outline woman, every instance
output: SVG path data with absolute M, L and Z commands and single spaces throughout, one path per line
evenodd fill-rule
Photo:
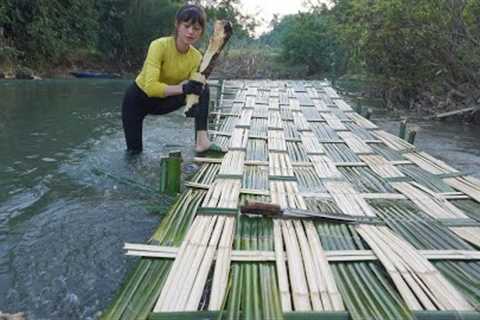
M 175 30 L 174 36 L 160 38 L 151 42 L 142 70 L 132 85 L 127 89 L 122 106 L 122 119 L 128 154 L 137 154 L 142 152 L 143 146 L 142 140 L 143 120 L 148 113 L 156 115 L 169 113 L 178 109 L 185 105 L 185 98 L 187 94 L 195 94 L 200 96 L 199 103 L 191 108 L 187 115 L 195 118 L 195 151 L 200 154 L 207 151 L 226 152 L 222 147 L 209 141 L 207 133 L 207 128 L 209 97 L 209 88 L 200 82 L 188 80 L 197 70 L 202 57 L 201 53 L 193 46 L 201 37 L 204 33 L 206 21 L 206 15 L 203 9 L 196 5 L 185 5 L 176 13 Z

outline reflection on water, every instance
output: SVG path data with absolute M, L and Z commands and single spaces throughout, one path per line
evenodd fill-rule
M 173 147 L 182 151 L 185 159 L 192 159 L 193 123 L 178 112 L 167 116 L 146 118 L 144 129 L 145 154 L 133 159 L 125 158 L 123 135 L 121 128 L 119 106 L 128 81 L 4 81 L 0 83 L 0 310 L 7 312 L 26 311 L 30 319 L 91 319 L 109 303 L 125 274 L 136 259 L 124 257 L 122 247 L 124 242 L 145 242 L 158 224 L 159 217 L 148 213 L 145 208 L 151 202 L 168 204 L 170 200 L 155 194 L 160 158 L 165 149 Z M 480 134 L 478 128 L 446 123 L 418 122 L 417 145 L 433 155 L 448 161 L 452 166 L 478 176 L 480 171 Z M 377 112 L 374 120 L 391 133 L 398 133 L 398 121 Z
M 122 247 L 124 242 L 145 242 L 158 224 L 159 217 L 148 213 L 144 207 L 153 202 L 168 205 L 171 199 L 158 196 L 155 191 L 158 179 L 158 168 L 162 153 L 172 145 L 181 150 L 186 159 L 192 159 L 193 123 L 178 113 L 162 117 L 147 117 L 144 126 L 145 154 L 132 159 L 125 156 L 123 134 L 121 130 L 120 107 L 123 91 L 129 81 L 80 81 L 0 82 L 0 197 L 0 310 L 7 312 L 26 311 L 30 319 L 90 319 L 106 306 L 129 268 L 136 259 L 124 257 Z

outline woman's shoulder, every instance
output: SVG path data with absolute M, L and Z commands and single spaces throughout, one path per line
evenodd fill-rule
M 201 60 L 202 56 L 202 53 L 196 48 L 192 46 L 190 48 L 191 53 L 196 59 Z
M 171 44 L 173 40 L 173 37 L 171 36 L 164 36 L 166 37 L 161 37 L 156 39 L 151 42 L 151 45 L 159 45 L 166 46 Z

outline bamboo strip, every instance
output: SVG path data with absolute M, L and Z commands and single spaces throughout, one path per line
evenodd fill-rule
M 361 160 L 367 164 L 372 170 L 380 176 L 384 178 L 403 177 L 405 176 L 400 170 L 393 166 L 391 162 L 382 157 L 378 155 L 360 155 Z
M 339 120 L 337 116 L 331 113 L 327 113 L 323 112 L 321 115 L 326 121 L 329 126 L 334 130 L 338 131 L 339 130 L 347 130 L 347 129 L 343 123 Z
M 220 170 L 218 174 L 229 175 L 242 175 L 244 170 L 244 166 L 245 152 L 243 151 L 239 151 L 233 150 L 235 151 L 230 151 L 224 156 Z
M 339 99 L 335 99 L 334 102 L 335 104 L 340 110 L 345 111 L 352 111 L 352 110 L 351 106 L 344 101 L 345 100 Z
M 251 118 L 252 118 L 253 110 L 243 110 L 240 118 L 237 122 L 236 126 L 239 127 L 248 127 L 250 126 Z
M 351 132 L 338 132 L 338 135 L 341 137 L 354 153 L 372 153 L 373 151 L 364 141 Z
M 357 230 L 368 243 L 372 249 L 386 268 L 403 297 L 412 310 L 447 310 L 470 311 L 474 309 L 463 297 L 440 273 L 431 263 L 417 252 L 410 244 L 396 236 L 391 230 L 386 227 L 381 227 L 362 225 L 357 227 Z
M 419 188 L 419 184 L 415 185 L 407 182 L 391 182 L 392 187 L 399 191 L 416 204 L 422 211 L 436 219 L 456 219 L 454 218 L 465 219 L 469 218 L 461 210 L 454 206 L 443 198 L 439 197 L 435 197 L 433 192 L 426 192 L 426 187 Z
M 377 129 L 378 127 L 370 121 L 363 117 L 357 113 L 350 113 L 349 115 L 352 120 L 358 125 L 363 128 L 367 129 Z
M 212 288 L 208 310 L 212 311 L 221 309 L 226 294 L 231 261 L 232 259 L 232 248 L 234 236 L 235 224 L 235 218 L 231 217 L 227 217 L 226 220 L 225 225 L 219 245 L 217 253 Z
M 302 132 L 301 135 L 301 140 L 303 144 L 303 146 L 307 154 L 312 154 L 325 153 L 325 151 L 322 145 L 318 141 L 318 140 L 315 135 L 311 132 Z
M 350 184 L 346 182 L 329 181 L 325 182 L 325 186 L 328 191 L 339 207 L 344 213 L 348 215 L 359 216 L 368 216 L 375 217 L 376 214 L 373 208 L 368 205 L 366 201 L 362 198 L 358 192 L 356 192 Z
M 398 137 L 391 134 L 385 131 L 381 130 L 375 130 L 374 135 L 384 142 L 387 146 L 395 150 L 399 151 L 414 150 L 415 146 Z
M 321 298 L 321 292 L 323 293 L 326 291 L 325 286 L 318 286 L 321 282 L 317 279 L 318 275 L 317 273 L 318 271 L 314 263 L 314 259 L 302 224 L 300 220 L 293 220 L 293 226 L 299 243 L 301 255 L 301 259 L 303 259 L 303 266 L 305 269 L 305 274 L 309 291 L 310 299 L 312 306 L 312 311 L 323 311 L 324 307 Z M 326 301 L 323 303 L 328 304 Z
M 268 133 L 268 147 L 269 151 L 281 151 L 286 152 L 287 150 L 284 132 L 279 130 L 269 130 Z
M 282 153 L 276 153 L 272 152 L 269 156 L 269 174 L 275 176 L 289 176 L 293 177 L 294 176 L 293 167 L 289 157 L 288 154 Z
M 288 269 L 292 291 L 293 302 L 295 311 L 311 311 L 312 307 L 310 302 L 306 279 L 305 276 L 305 270 L 301 258 L 300 248 L 293 228 L 292 222 L 284 219 L 281 223 L 282 229 L 288 264 Z
M 288 279 L 287 271 L 285 263 L 285 257 L 283 249 L 283 243 L 281 226 L 281 222 L 278 220 L 273 220 L 274 244 L 276 268 L 282 307 L 283 312 L 287 312 L 292 311 L 291 299 L 290 290 Z
M 448 178 L 442 180 L 452 187 L 466 194 L 478 202 L 480 202 L 480 181 L 472 177 L 460 177 L 456 178 Z
M 268 114 L 268 128 L 277 129 L 283 129 L 282 121 L 281 117 L 280 112 L 276 111 L 270 111 Z
M 423 169 L 431 173 L 435 174 L 454 173 L 458 173 L 459 171 L 449 166 L 444 162 L 433 157 L 424 152 L 411 152 L 403 155 L 403 156 L 419 166 Z
M 235 128 L 231 136 L 229 148 L 231 148 L 246 149 L 248 140 L 249 130 L 244 128 Z
M 311 130 L 310 125 L 307 121 L 303 114 L 300 112 L 295 112 L 293 113 L 294 119 L 294 123 L 298 131 L 307 131 Z
M 336 167 L 332 160 L 327 156 L 319 155 L 310 155 L 309 158 L 313 165 L 316 171 L 317 175 L 321 178 L 343 178 L 342 174 L 341 173 Z
M 338 94 L 333 88 L 329 87 L 324 87 L 323 89 L 328 96 L 329 97 L 334 99 L 338 99 L 341 97 Z
M 480 247 L 480 228 L 478 227 L 450 227 L 452 228 L 448 228 L 451 230 L 463 239 L 475 245 L 476 247 Z

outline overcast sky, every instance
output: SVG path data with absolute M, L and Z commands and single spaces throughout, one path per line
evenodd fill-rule
M 257 34 L 261 33 L 267 29 L 268 25 L 272 18 L 274 14 L 278 13 L 280 16 L 288 14 L 293 14 L 299 11 L 303 11 L 306 9 L 302 6 L 303 0 L 241 0 L 242 5 L 241 10 L 246 13 L 251 14 L 255 14 L 263 20 L 263 24 L 257 29 Z

